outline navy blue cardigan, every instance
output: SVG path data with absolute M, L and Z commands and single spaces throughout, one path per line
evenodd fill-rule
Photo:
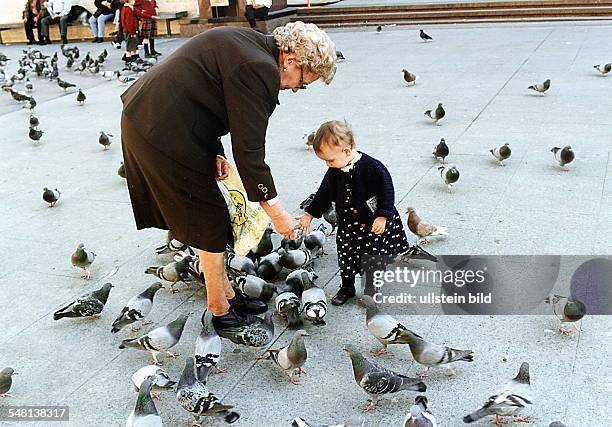
M 360 224 L 371 225 L 376 217 L 386 217 L 388 221 L 392 220 L 395 212 L 394 203 L 394 189 L 391 176 L 388 170 L 380 161 L 362 153 L 362 157 L 354 164 L 353 169 L 351 187 L 352 191 L 351 204 L 348 208 L 352 210 Z M 313 200 L 305 211 L 314 217 L 319 218 L 331 207 L 331 202 L 335 202 L 336 210 L 340 224 L 344 223 L 342 213 L 345 209 L 345 180 L 349 178 L 350 174 L 337 168 L 329 168 Z

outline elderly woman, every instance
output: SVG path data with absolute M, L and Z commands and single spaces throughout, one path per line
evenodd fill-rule
M 270 169 L 265 161 L 265 139 L 269 119 L 278 103 L 279 89 L 297 91 L 318 80 L 330 84 L 336 71 L 335 45 L 326 34 L 315 25 L 297 22 L 275 29 L 272 35 L 264 35 L 247 28 L 229 27 L 211 29 L 187 41 L 165 61 L 154 67 L 122 94 L 123 110 L 121 123 L 123 152 L 128 184 L 137 229 L 152 227 L 171 230 L 175 238 L 198 249 L 206 283 L 208 308 L 213 314 L 213 324 L 219 329 L 244 326 L 259 320 L 254 315 L 268 310 L 264 303 L 248 299 L 230 286 L 224 267 L 223 253 L 231 235 L 230 220 L 227 206 L 216 182 L 228 176 L 228 165 L 220 138 L 230 132 L 233 156 L 250 201 L 258 202 L 270 217 L 277 232 L 288 238 L 295 238 L 292 216 L 284 210 L 279 201 Z

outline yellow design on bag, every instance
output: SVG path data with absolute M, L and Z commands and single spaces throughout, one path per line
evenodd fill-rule
M 245 223 L 248 219 L 246 212 L 246 201 L 244 195 L 240 191 L 227 189 L 228 191 L 234 206 L 234 213 L 231 219 L 232 225 L 241 225 Z

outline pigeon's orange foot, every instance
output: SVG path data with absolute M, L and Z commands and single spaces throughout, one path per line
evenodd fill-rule
M 419 378 L 423 378 L 428 376 L 429 374 L 428 370 L 424 370 L 416 373 L 416 374 Z
M 372 349 L 371 354 L 375 356 L 380 356 L 387 353 L 387 349 L 384 347 L 378 350 L 373 350 Z
M 521 417 L 523 416 L 514 418 L 514 421 L 517 422 L 529 423 L 530 421 L 529 417 Z
M 154 322 L 150 320 L 144 320 L 140 323 L 142 323 L 142 325 L 146 325 L 153 324 Z
M 376 404 L 372 401 L 371 400 L 365 405 L 360 407 L 360 408 L 363 412 L 367 412 L 372 411 L 376 409 Z
M 181 355 L 179 354 L 181 353 L 176 353 L 168 351 L 166 352 L 169 357 L 175 358 Z
M 495 424 L 498 426 L 500 426 L 506 423 L 506 421 L 501 417 L 497 415 L 495 417 Z
M 225 373 L 227 373 L 227 368 L 222 368 L 216 367 L 215 370 L 216 368 L 216 373 L 220 374 Z

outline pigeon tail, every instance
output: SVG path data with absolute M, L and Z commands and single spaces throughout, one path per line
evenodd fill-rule
M 415 383 L 413 378 L 407 377 L 400 375 L 402 379 L 402 383 L 399 388 L 398 391 L 405 390 L 421 392 L 425 392 L 427 389 L 427 387 L 425 383 L 421 381 Z
M 132 339 L 127 339 L 122 341 L 119 347 L 119 349 L 131 348 L 135 348 L 139 349 L 143 347 L 142 346 L 141 344 L 138 340 L 138 338 L 130 338 Z
M 464 423 L 471 423 L 476 421 L 484 417 L 489 415 L 489 412 L 484 408 L 482 408 L 468 415 L 463 418 Z
M 462 361 L 473 362 L 473 351 L 471 350 L 460 350 L 452 349 L 453 353 L 454 352 L 453 356 L 449 362 Z
M 298 312 L 298 309 L 299 308 L 295 307 L 285 313 L 287 318 L 289 328 L 298 328 L 302 326 L 303 326 L 303 322 Z

